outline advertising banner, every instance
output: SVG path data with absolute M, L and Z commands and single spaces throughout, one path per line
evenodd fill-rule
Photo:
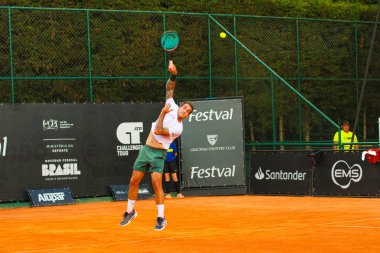
M 323 158 L 316 167 L 314 173 L 314 195 L 337 196 L 380 196 L 380 164 L 370 164 L 366 161 L 361 161 L 361 152 L 342 152 L 336 153 L 330 152 L 326 152 Z
M 272 153 L 257 152 L 252 154 L 251 159 L 250 182 L 250 193 L 258 194 L 309 195 L 311 194 L 311 182 L 312 176 L 311 171 L 312 165 L 310 160 L 305 153 L 274 152 Z
M 244 186 L 246 182 L 244 160 L 244 141 L 243 136 L 244 132 L 243 123 L 242 98 L 206 100 L 191 101 L 194 106 L 194 110 L 188 119 L 184 121 L 184 130 L 180 140 L 181 146 L 181 159 L 182 177 L 185 188 L 199 187 L 238 186 Z
M 151 123 L 155 121 L 163 105 L 158 103 L 140 104 L 121 103 L 119 104 L 32 104 L 0 105 L 0 112 L 2 123 L 0 127 L 0 184 L 0 202 L 27 200 L 26 189 L 69 187 L 74 197 L 101 196 L 110 195 L 109 184 L 128 184 L 134 162 L 150 131 Z
M 59 205 L 72 204 L 74 203 L 74 199 L 73 199 L 69 188 L 60 188 L 58 189 L 29 189 L 27 190 L 32 206 L 44 206 Z
M 113 196 L 116 201 L 119 201 L 128 200 L 129 184 L 124 184 L 126 185 L 111 185 L 111 191 Z M 138 199 L 145 199 L 152 198 L 153 196 L 152 191 L 149 184 L 141 184 L 139 185 L 138 194 Z

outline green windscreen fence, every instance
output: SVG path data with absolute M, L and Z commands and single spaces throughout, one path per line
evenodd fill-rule
M 168 77 L 167 66 L 169 56 L 160 46 L 160 36 L 166 30 L 176 30 L 180 37 L 179 46 L 170 56 L 177 66 L 179 73 L 175 96 L 177 100 L 239 96 L 243 97 L 244 109 L 245 139 L 246 144 L 258 149 L 288 149 L 331 148 L 333 136 L 342 120 L 348 119 L 353 126 L 374 24 L 370 22 L 247 16 L 198 13 L 177 13 L 106 10 L 4 7 L 0 8 L 0 73 L 0 103 L 77 103 L 154 102 L 163 101 L 165 96 L 165 83 Z M 363 149 L 378 144 L 378 131 L 380 79 L 380 31 L 377 32 L 357 133 Z M 224 39 L 219 36 L 222 30 L 228 34 Z

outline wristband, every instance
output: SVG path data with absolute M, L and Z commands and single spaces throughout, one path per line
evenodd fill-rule
M 175 80 L 177 76 L 178 75 L 175 75 L 171 74 L 169 78 L 171 81 L 175 81 Z

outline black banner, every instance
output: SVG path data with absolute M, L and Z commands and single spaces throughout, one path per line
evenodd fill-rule
M 341 196 L 380 196 L 380 164 L 370 164 L 366 161 L 361 161 L 361 152 L 342 152 L 336 153 L 330 152 L 326 152 L 315 168 L 314 173 L 314 195 Z
M 72 198 L 71 191 L 67 188 L 61 188 L 57 189 L 29 189 L 27 190 L 32 206 L 44 206 L 59 205 L 72 204 L 74 203 L 74 199 Z
M 112 193 L 113 196 L 116 201 L 128 200 L 129 183 L 125 185 L 111 185 L 111 189 Z M 139 185 L 138 194 L 138 199 L 145 199 L 152 198 L 152 196 L 153 196 L 151 192 L 150 185 L 148 184 L 141 184 Z
M 100 196 L 106 196 L 110 195 L 109 185 L 129 183 L 132 167 L 139 150 L 144 144 L 150 130 L 152 122 L 156 120 L 162 105 L 158 103 L 140 104 L 125 104 L 28 104 L 6 105 L 0 106 L 0 113 L 2 120 L 0 127 L 0 196 L 0 202 L 19 201 L 27 200 L 26 189 L 69 187 L 75 197 Z
M 184 130 L 181 139 L 182 177 L 184 184 L 184 188 L 200 187 L 237 186 L 245 186 L 246 182 L 245 177 L 244 152 L 242 99 L 239 98 L 192 101 L 195 109 L 188 119 L 184 121 Z
M 302 195 L 307 195 L 311 194 L 311 180 L 312 176 L 311 171 L 311 167 L 312 163 L 305 153 L 301 152 L 301 153 L 278 152 L 270 153 L 258 152 L 251 155 L 250 184 L 250 193 L 259 194 L 279 194 Z

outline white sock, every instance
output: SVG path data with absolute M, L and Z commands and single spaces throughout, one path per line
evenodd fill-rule
M 157 204 L 158 213 L 158 217 L 160 217 L 164 218 L 164 204 L 159 204 L 158 206 Z
M 134 205 L 136 201 L 137 200 L 132 200 L 128 199 L 127 212 L 127 213 L 131 213 L 134 209 Z

